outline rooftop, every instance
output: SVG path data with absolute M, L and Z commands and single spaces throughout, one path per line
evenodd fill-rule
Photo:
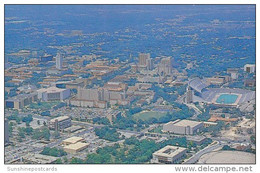
M 79 149 L 87 147 L 89 144 L 88 143 L 78 142 L 77 143 L 71 144 L 64 147 L 64 149 L 79 150 Z
M 51 87 L 47 88 L 42 88 L 36 91 L 41 92 L 54 93 L 61 92 L 66 90 L 68 89 L 63 89 L 55 87 Z
M 200 124 L 202 124 L 202 122 L 193 121 L 189 120 L 181 120 L 177 119 L 179 120 L 172 121 L 165 124 L 170 124 L 178 126 L 187 126 L 194 127 Z
M 175 125 L 180 126 L 189 126 L 194 127 L 202 123 L 202 122 L 193 121 L 189 120 L 183 120 L 176 122 Z
M 80 141 L 85 140 L 81 137 L 78 137 L 74 136 L 76 137 L 71 137 L 64 140 L 61 142 L 68 143 L 74 144 Z
M 56 120 L 61 121 L 65 120 L 71 117 L 67 116 L 59 116 L 61 117 L 54 118 L 49 121 L 51 122 L 55 122 Z
M 172 146 L 168 145 L 163 148 L 153 153 L 153 154 L 165 157 L 173 157 L 182 152 L 188 150 L 185 148 L 177 146 Z

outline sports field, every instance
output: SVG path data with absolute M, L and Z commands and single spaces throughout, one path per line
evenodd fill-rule
M 232 94 L 222 94 L 217 98 L 216 102 L 220 104 L 234 104 L 236 101 L 238 97 L 238 95 Z
M 160 119 L 159 118 L 164 116 L 168 113 L 164 112 L 160 112 L 150 111 L 143 111 L 138 113 L 137 113 L 133 115 L 134 119 L 140 119 L 144 121 L 148 120 L 152 118 Z

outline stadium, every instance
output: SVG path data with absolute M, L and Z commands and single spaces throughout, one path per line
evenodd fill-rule
M 192 93 L 193 102 L 202 102 L 210 104 L 225 106 L 238 106 L 255 99 L 255 91 L 245 90 L 246 89 L 230 88 L 209 88 L 209 84 L 208 86 L 204 81 L 199 78 L 194 78 L 188 82 L 188 86 Z

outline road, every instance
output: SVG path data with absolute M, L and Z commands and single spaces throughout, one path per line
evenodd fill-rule
M 197 162 L 201 156 L 214 150 L 219 148 L 224 147 L 222 146 L 226 143 L 219 141 L 218 140 L 217 144 L 211 145 L 201 150 L 194 155 L 186 161 L 185 160 L 184 164 L 193 164 Z

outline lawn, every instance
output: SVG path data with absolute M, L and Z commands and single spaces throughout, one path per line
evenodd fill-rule
M 42 102 L 34 103 L 30 104 L 29 108 L 34 109 L 48 110 L 52 108 L 54 106 L 59 104 L 61 102 L 59 101 L 55 101 L 51 102 Z
M 146 121 L 152 118 L 154 118 L 158 119 L 165 116 L 167 114 L 166 112 L 162 112 L 148 111 L 143 111 L 138 113 L 137 113 L 133 115 L 134 119 L 140 119 L 144 121 Z

